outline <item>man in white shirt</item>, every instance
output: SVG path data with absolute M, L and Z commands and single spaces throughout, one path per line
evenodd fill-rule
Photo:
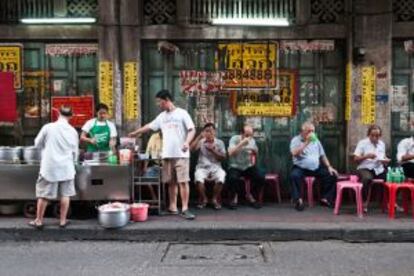
M 195 126 L 188 112 L 183 109 L 179 108 L 174 105 L 172 96 L 168 90 L 161 90 L 156 95 L 156 102 L 163 112 L 158 115 L 152 122 L 130 133 L 129 136 L 133 137 L 144 132 L 161 130 L 163 136 L 162 155 L 163 162 L 162 171 L 162 182 L 168 183 L 169 197 L 169 205 L 168 212 L 171 214 L 179 214 L 177 207 L 178 186 L 180 191 L 182 210 L 180 215 L 186 219 L 193 219 L 196 217 L 188 210 L 189 196 L 189 187 L 190 173 L 189 175 L 190 160 L 189 145 L 195 134 Z
M 76 195 L 74 182 L 75 174 L 75 164 L 78 154 L 79 141 L 77 132 L 69 123 L 72 113 L 71 108 L 62 106 L 59 111 L 59 117 L 57 121 L 44 125 L 35 139 L 35 146 L 41 150 L 41 160 L 39 176 L 36 184 L 37 210 L 36 219 L 30 222 L 29 225 L 40 230 L 43 228 L 43 218 L 49 200 L 56 199 L 59 195 L 60 199 L 60 221 L 59 226 L 64 229 L 68 222 L 66 218 L 70 203 L 70 197 Z
M 414 178 L 414 139 L 413 137 L 409 137 L 404 139 L 400 141 L 398 145 L 397 156 L 397 160 L 399 164 L 403 167 L 404 173 L 407 178 Z
M 386 150 L 384 142 L 380 140 L 381 135 L 382 131 L 380 127 L 376 125 L 372 125 L 368 128 L 367 135 L 368 137 L 359 141 L 354 152 L 354 160 L 358 165 L 357 169 L 360 180 L 363 184 L 363 188 L 362 192 L 365 199 L 367 195 L 368 188 L 374 178 L 386 180 L 386 173 L 385 166 L 390 163 L 390 159 L 386 157 Z

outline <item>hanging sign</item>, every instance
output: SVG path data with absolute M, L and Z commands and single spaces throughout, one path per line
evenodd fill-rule
M 277 88 L 277 76 L 276 72 L 278 61 L 278 45 L 275 41 L 270 43 L 240 43 L 218 44 L 218 54 L 216 60 L 216 66 L 218 70 L 225 72 L 224 77 L 224 88 L 230 89 L 239 88 Z
M 345 120 L 348 121 L 351 119 L 351 110 L 352 108 L 351 104 L 352 92 L 352 63 L 348 63 L 346 67 L 346 71 L 345 88 Z
M 81 128 L 86 122 L 94 117 L 94 100 L 93 96 L 55 96 L 51 98 L 51 121 L 57 120 L 59 108 L 62 106 L 70 106 L 72 109 L 73 115 L 70 121 L 71 125 L 77 128 Z
M 78 56 L 85 55 L 96 54 L 98 50 L 98 45 L 96 44 L 46 44 L 45 53 L 50 56 Z
M 21 44 L 0 44 L 0 72 L 12 72 L 14 75 L 13 87 L 17 90 L 22 88 L 22 48 L 23 48 Z
M 13 72 L 0 72 L 0 122 L 15 122 L 17 119 L 17 113 L 16 94 L 13 81 Z
M 139 109 L 138 100 L 139 95 L 138 86 L 138 74 L 137 70 L 138 66 L 137 62 L 125 62 L 124 65 L 124 98 L 123 96 L 124 118 L 127 120 L 131 120 L 138 119 L 138 107 Z
M 241 92 L 237 93 L 237 115 L 252 116 L 264 116 L 275 117 L 292 116 L 296 113 L 297 77 L 297 72 L 290 70 L 284 70 L 279 72 L 279 90 L 270 90 L 262 92 L 255 91 Z
M 113 112 L 114 105 L 113 92 L 114 85 L 113 76 L 113 65 L 112 63 L 107 61 L 102 61 L 104 62 L 99 62 L 99 101 L 107 105 L 109 109 L 109 115 L 112 116 Z
M 200 95 L 208 93 L 216 93 L 220 92 L 224 84 L 223 79 L 225 72 L 213 72 L 190 70 L 184 70 L 180 72 L 180 84 L 182 93 L 192 96 Z
M 376 70 L 375 66 L 363 66 L 362 69 L 362 89 L 361 112 L 361 120 L 363 124 L 373 124 L 375 121 L 375 116 L 376 108 L 375 110 L 376 88 Z

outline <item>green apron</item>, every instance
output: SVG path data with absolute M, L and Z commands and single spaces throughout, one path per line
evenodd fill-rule
M 95 138 L 96 140 L 96 144 L 88 144 L 87 149 L 88 152 L 107 151 L 111 150 L 110 149 L 109 143 L 110 141 L 110 129 L 108 125 L 107 121 L 105 121 L 105 125 L 100 126 L 96 125 L 98 120 L 95 120 L 95 122 L 92 128 L 90 129 L 89 134 L 90 138 Z

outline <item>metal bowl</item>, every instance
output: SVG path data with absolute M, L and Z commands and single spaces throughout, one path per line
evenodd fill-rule
M 22 152 L 22 147 L 0 147 L 0 163 L 19 163 L 21 162 Z
M 130 209 L 128 204 L 121 204 L 125 207 L 121 208 L 105 209 L 105 205 L 106 206 L 111 204 L 107 204 L 100 206 L 98 209 L 98 221 L 101 226 L 105 228 L 120 228 L 128 224 L 128 223 L 130 219 Z

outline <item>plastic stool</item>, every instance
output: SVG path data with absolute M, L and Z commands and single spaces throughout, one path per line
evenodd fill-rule
M 351 176 L 351 180 L 349 181 L 341 181 L 337 182 L 337 194 L 335 203 L 334 214 L 337 215 L 339 214 L 339 209 L 342 202 L 342 195 L 343 189 L 353 189 L 355 192 L 356 201 L 357 205 L 357 213 L 358 217 L 362 218 L 363 216 L 363 211 L 362 190 L 362 183 L 358 182 L 357 181 L 358 177 L 355 175 L 356 176 Z
M 368 189 L 368 192 L 366 202 L 366 207 L 368 208 L 369 203 L 372 195 L 372 190 L 374 185 L 379 185 L 383 186 L 385 182 L 383 179 L 375 178 L 374 178 L 371 183 L 371 184 Z
M 395 219 L 395 211 L 396 197 L 398 190 L 404 190 L 403 197 L 403 206 L 404 212 L 407 216 L 409 207 L 409 201 L 408 199 L 411 195 L 411 206 L 413 218 L 414 218 L 414 184 L 406 182 L 404 183 L 392 183 L 384 182 L 385 191 L 385 195 L 383 198 L 383 212 L 386 207 L 388 202 L 388 215 L 390 219 Z
M 314 207 L 313 190 L 313 186 L 315 179 L 315 177 L 307 176 L 309 177 L 305 177 L 305 182 L 307 190 L 307 198 L 309 207 Z
M 281 197 L 280 186 L 279 175 L 276 173 L 270 173 L 265 175 L 265 181 L 272 185 L 273 188 L 275 201 L 277 201 L 280 205 L 281 201 Z M 259 197 L 259 201 L 262 202 L 263 200 L 263 189 L 260 193 Z

